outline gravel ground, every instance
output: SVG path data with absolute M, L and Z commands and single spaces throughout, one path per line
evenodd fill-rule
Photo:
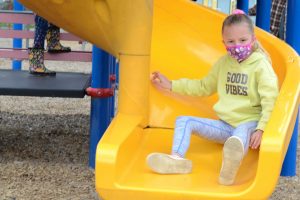
M 98 200 L 95 190 L 94 179 L 94 171 L 88 168 L 89 134 L 89 120 L 90 98 L 88 97 L 82 99 L 50 98 L 22 97 L 0 96 L 0 172 L 0 200 L 39 200 L 43 199 L 76 200 Z M 53 70 L 66 71 L 71 71 L 90 72 L 91 68 L 90 63 L 78 63 L 46 62 L 47 66 Z M 10 67 L 10 62 L 1 60 L 0 63 L 1 68 Z M 24 62 L 25 70 L 28 63 Z M 63 66 L 63 70 L 59 66 Z
M 0 196 L 0 200 L 41 200 L 45 199 L 66 200 L 98 200 L 95 190 L 94 179 L 94 172 L 88 166 L 89 126 L 89 120 L 90 98 L 76 99 L 48 98 L 20 97 L 0 96 Z M 280 177 L 279 182 L 271 198 L 273 200 L 293 200 L 300 199 L 300 181 L 299 177 L 300 167 L 300 144 L 298 144 L 297 176 L 290 178 Z M 56 62 L 45 62 L 50 69 L 61 71 L 71 71 L 90 72 L 92 66 L 88 63 Z M 6 60 L 0 60 L 0 68 L 10 68 L 10 62 Z M 28 63 L 24 62 L 25 70 Z

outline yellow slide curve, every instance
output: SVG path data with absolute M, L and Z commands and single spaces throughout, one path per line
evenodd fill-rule
M 256 29 L 257 36 L 272 58 L 274 68 L 280 80 L 280 93 L 268 124 L 266 128 L 260 150 L 256 151 L 251 150 L 245 159 L 238 174 L 236 183 L 232 186 L 222 186 L 218 184 L 218 174 L 221 166 L 222 146 L 199 138 L 192 138 L 191 146 L 186 157 L 193 161 L 193 170 L 191 174 L 185 175 L 159 175 L 150 171 L 145 164 L 145 157 L 152 152 L 170 152 L 175 118 L 181 115 L 189 115 L 212 118 L 217 118 L 211 108 L 218 96 L 206 98 L 195 98 L 171 95 L 167 93 L 163 94 L 155 90 L 149 83 L 150 72 L 158 70 L 165 74 L 171 79 L 175 79 L 183 77 L 200 78 L 205 76 L 214 62 L 221 56 L 226 53 L 222 43 L 221 34 L 221 24 L 225 16 L 220 13 L 198 5 L 188 0 L 72 0 L 19 0 L 26 6 L 57 25 L 97 45 L 120 59 L 120 83 L 118 112 L 97 147 L 96 164 L 96 190 L 103 199 L 128 200 L 160 200 L 239 199 L 267 199 L 272 193 L 276 185 L 291 136 L 295 122 L 299 103 L 299 79 L 300 71 L 298 54 L 282 41 L 263 31 Z

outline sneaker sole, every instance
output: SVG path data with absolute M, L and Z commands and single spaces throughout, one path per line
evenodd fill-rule
M 244 150 L 243 145 L 240 139 L 236 137 L 230 137 L 225 143 L 223 149 L 223 160 L 219 178 L 219 183 L 223 185 L 232 185 L 234 181 L 239 168 L 244 155 Z
M 169 155 L 161 153 L 153 153 L 149 155 L 148 156 L 146 160 L 148 166 L 155 172 L 161 174 L 184 174 L 191 173 L 192 169 L 192 162 L 191 160 L 183 159 L 175 159 L 170 157 Z

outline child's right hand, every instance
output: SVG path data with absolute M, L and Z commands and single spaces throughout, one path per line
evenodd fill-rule
M 158 89 L 162 90 L 166 90 L 171 91 L 172 85 L 171 81 L 169 79 L 159 72 L 153 72 L 151 76 L 151 81 L 154 86 Z

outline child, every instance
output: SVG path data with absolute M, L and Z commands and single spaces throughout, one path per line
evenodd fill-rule
M 237 10 L 223 21 L 222 32 L 223 42 L 228 52 L 225 56 L 221 57 L 206 77 L 201 80 L 194 80 L 184 79 L 169 81 L 165 76 L 158 72 L 154 72 L 151 79 L 152 83 L 157 89 L 168 90 L 181 94 L 199 96 L 208 96 L 216 92 L 218 93 L 219 99 L 214 108 L 220 120 L 214 120 L 188 116 L 182 116 L 177 118 L 171 155 L 159 153 L 153 153 L 147 156 L 147 165 L 155 172 L 163 174 L 179 174 L 190 173 L 192 169 L 192 162 L 184 157 L 189 147 L 190 139 L 192 131 L 198 136 L 224 144 L 223 151 L 223 161 L 219 178 L 219 183 L 225 185 L 231 185 L 234 181 L 241 162 L 248 150 L 249 146 L 253 149 L 257 149 L 260 145 L 265 126 L 268 121 L 278 94 L 278 87 L 277 78 L 272 68 L 270 59 L 268 55 L 261 46 L 254 35 L 254 27 L 250 18 L 243 11 Z

